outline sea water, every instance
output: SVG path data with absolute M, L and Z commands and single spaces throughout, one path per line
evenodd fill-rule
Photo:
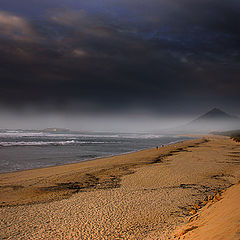
M 52 166 L 79 162 L 91 159 L 121 154 L 172 143 L 188 139 L 187 137 L 183 137 L 148 133 L 133 133 L 129 134 L 123 133 L 91 133 L 61 134 L 30 131 L 6 131 L 8 130 L 0 132 L 0 173 L 7 172 Z

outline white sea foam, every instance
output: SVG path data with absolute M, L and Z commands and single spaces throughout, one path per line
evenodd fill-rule
M 45 137 L 64 138 L 75 138 L 79 137 L 86 138 L 128 138 L 133 139 L 131 138 L 150 139 L 159 138 L 164 137 L 164 135 L 156 134 L 138 133 L 134 133 L 126 134 L 125 133 L 113 134 L 109 133 L 109 134 L 104 133 L 94 134 L 83 134 L 85 133 L 79 134 L 80 133 L 72 134 L 61 134 L 53 133 L 37 132 L 33 132 L 15 131 L 9 131 L 5 132 L 1 132 L 0 135 L 1 138 L 12 138 L 31 137 Z
M 75 143 L 75 141 L 73 140 L 69 141 L 67 141 L 53 142 L 48 141 L 48 142 L 41 141 L 29 142 L 22 141 L 14 142 L 0 142 L 0 146 L 6 147 L 13 146 L 38 146 L 55 145 L 67 145 Z
M 129 138 L 131 139 L 134 138 L 149 139 L 160 138 L 165 136 L 163 135 L 145 134 L 134 133 L 132 134 L 126 134 L 123 133 L 119 134 L 78 134 L 78 136 L 84 137 L 101 138 Z
M 2 132 L 0 133 L 0 137 L 58 137 L 56 138 L 65 137 L 75 137 L 79 135 L 74 134 L 55 134 L 51 133 L 35 132 L 27 132 L 13 131 L 9 131 L 7 132 Z
M 80 141 L 71 140 L 67 141 L 42 141 L 28 142 L 24 141 L 12 142 L 0 142 L 0 146 L 4 147 L 21 146 L 57 146 L 69 145 L 78 144 L 110 144 L 119 143 L 117 142 L 109 142 L 85 141 Z
M 159 135 L 155 134 L 157 135 L 151 134 L 126 134 L 128 135 L 124 135 L 120 137 L 133 138 L 149 139 L 152 139 L 164 137 L 164 135 Z

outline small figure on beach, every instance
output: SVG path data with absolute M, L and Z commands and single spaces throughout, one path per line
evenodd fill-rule
M 160 149 L 158 148 L 160 147 L 156 146 L 156 150 Z

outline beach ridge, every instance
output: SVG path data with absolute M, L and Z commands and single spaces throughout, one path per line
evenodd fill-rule
M 180 240 L 184 239 L 187 240 L 196 239 L 194 240 L 213 239 L 223 239 L 227 240 L 238 239 L 240 238 L 240 227 L 239 223 L 240 215 L 239 205 L 240 193 L 240 182 L 223 191 L 216 193 L 213 198 L 206 202 L 206 204 L 200 211 L 196 213 L 189 219 L 189 223 L 179 226 L 175 232 L 170 239 Z

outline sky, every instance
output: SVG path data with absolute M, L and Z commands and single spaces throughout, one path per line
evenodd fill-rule
M 29 113 L 35 116 L 53 116 L 60 121 L 60 116 L 68 117 L 74 115 L 82 117 L 89 116 L 131 116 L 135 119 L 144 116 L 163 116 L 167 118 L 199 115 L 215 107 L 220 108 L 232 114 L 240 115 L 240 4 L 239 0 L 117 0 L 10 0 L 0 0 L 0 105 L 2 127 L 10 125 L 8 117 L 21 116 L 22 122 Z

